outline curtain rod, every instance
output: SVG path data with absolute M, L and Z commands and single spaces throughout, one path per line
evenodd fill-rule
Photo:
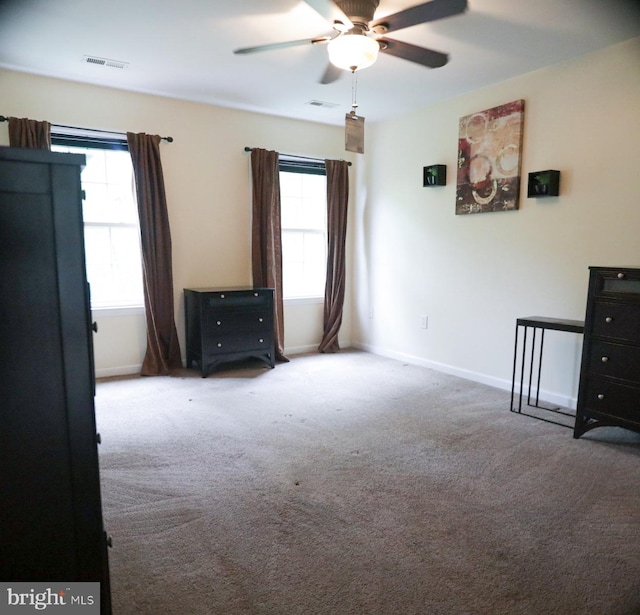
M 84 128 L 75 126 L 71 126 L 59 124 L 52 124 L 58 127 L 79 130 L 90 132 L 108 133 L 121 136 L 126 137 L 126 133 L 88 128 Z M 10 118 L 4 115 L 0 115 L 0 122 L 8 122 Z M 173 138 L 169 136 L 167 137 L 161 137 L 161 139 L 166 141 L 170 143 L 173 142 Z
M 324 162 L 324 160 L 322 159 L 311 157 L 297 155 L 289 154 L 281 154 L 284 156 L 288 156 L 288 157 L 319 162 Z M 244 150 L 246 152 L 251 152 L 254 148 L 249 147 L 245 145 Z M 352 166 L 352 163 L 347 161 L 348 166 Z

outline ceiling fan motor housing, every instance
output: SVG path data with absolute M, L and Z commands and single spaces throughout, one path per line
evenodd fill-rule
M 245 54 L 310 44 L 314 45 L 327 44 L 329 59 L 332 67 L 354 71 L 370 66 L 375 62 L 379 52 L 415 63 L 428 68 L 440 68 L 448 63 L 448 54 L 390 38 L 386 34 L 416 25 L 435 21 L 463 13 L 468 9 L 468 0 L 427 0 L 417 5 L 375 20 L 375 14 L 381 0 L 305 0 L 308 5 L 329 21 L 333 20 L 334 35 L 329 36 L 325 35 L 310 39 L 302 39 L 262 45 L 235 50 L 234 53 Z M 331 83 L 338 78 L 339 72 L 327 69 L 320 83 Z
M 354 24 L 363 25 L 368 27 L 369 22 L 373 20 L 375 12 L 379 4 L 379 0 L 336 0 L 335 3 L 349 18 Z

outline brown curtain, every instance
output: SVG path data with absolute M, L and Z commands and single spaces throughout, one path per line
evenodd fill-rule
M 141 371 L 141 375 L 165 375 L 182 366 L 179 344 L 175 323 L 173 289 L 171 240 L 159 146 L 161 138 L 156 135 L 126 133 L 133 165 L 140 222 L 143 266 L 143 276 L 145 307 L 147 326 L 147 347 Z
M 348 163 L 344 161 L 332 160 L 326 160 L 327 184 L 327 224 L 328 242 L 327 269 L 324 304 L 323 335 L 318 351 L 323 352 L 335 352 L 339 350 L 338 335 L 342 322 L 346 278 L 345 253 L 349 184 L 348 171 Z
M 274 317 L 275 341 L 275 359 L 282 361 L 288 361 L 284 354 L 284 320 L 282 279 L 281 210 L 279 176 L 279 156 L 278 152 L 255 148 L 251 152 L 252 194 L 252 267 L 254 288 L 273 288 L 275 296 Z
M 8 129 L 9 133 L 9 143 L 11 147 L 51 150 L 51 125 L 49 122 L 32 120 L 25 118 L 20 118 L 10 117 Z

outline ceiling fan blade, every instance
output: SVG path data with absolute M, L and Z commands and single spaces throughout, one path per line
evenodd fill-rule
M 336 22 L 341 23 L 346 27 L 337 29 L 344 31 L 351 29 L 353 25 L 348 16 L 331 0 L 306 0 L 304 1 L 323 17 L 333 26 Z
M 424 66 L 430 68 L 438 68 L 444 66 L 448 61 L 448 55 L 443 53 L 395 40 L 382 37 L 377 39 L 380 44 L 380 52 L 404 59 Z
M 330 36 L 322 36 L 311 39 L 302 39 L 284 42 L 263 45 L 238 49 L 234 50 L 234 54 L 242 55 L 260 52 L 280 49 L 298 46 L 313 44 L 313 45 L 326 43 L 330 41 L 332 37 Z
M 467 0 L 430 0 L 432 1 L 421 4 L 382 18 L 373 20 L 370 24 L 370 28 L 375 31 L 375 26 L 384 26 L 387 33 L 419 24 L 437 20 L 459 14 L 465 12 L 467 8 Z
M 320 81 L 321 84 L 328 84 L 334 82 L 340 78 L 345 71 L 341 69 L 330 63 L 329 63 Z

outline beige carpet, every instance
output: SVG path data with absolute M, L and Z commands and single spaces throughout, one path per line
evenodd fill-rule
M 301 355 L 271 370 L 257 364 L 225 370 L 203 379 L 193 370 L 171 378 L 138 378 L 100 382 L 96 390 L 97 419 L 103 442 L 100 448 L 105 521 L 115 546 L 110 552 L 114 615 L 237 615 L 493 615 L 532 614 L 631 615 L 640 613 L 640 435 L 617 428 L 602 428 L 574 441 L 571 430 L 510 413 L 509 393 L 356 350 L 332 355 Z

